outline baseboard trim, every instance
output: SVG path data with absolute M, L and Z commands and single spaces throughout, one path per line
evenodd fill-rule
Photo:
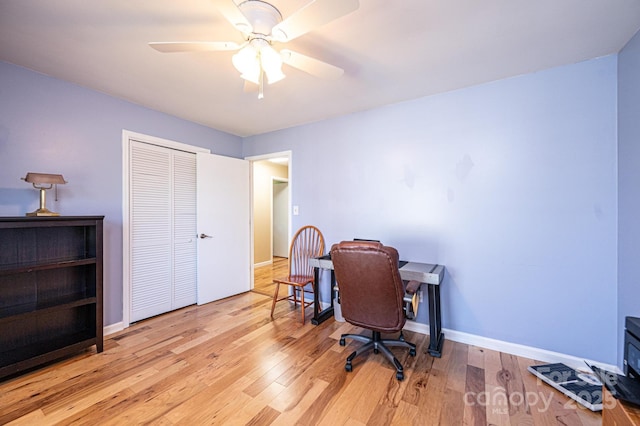
M 268 260 L 263 262 L 258 263 L 254 263 L 254 268 L 266 266 L 273 264 L 272 260 Z
M 103 335 L 106 336 L 113 334 L 120 331 L 124 329 L 124 323 L 122 322 L 117 322 L 119 323 L 112 324 L 104 327 L 103 330 Z
M 563 363 L 573 368 L 582 370 L 586 369 L 585 361 L 611 371 L 622 373 L 618 366 L 603 363 L 596 361 L 534 347 L 499 340 L 448 329 L 443 329 L 445 340 L 449 340 L 493 350 L 548 363 Z M 406 330 L 423 334 L 429 335 L 429 325 L 411 321 L 407 321 L 404 328 Z

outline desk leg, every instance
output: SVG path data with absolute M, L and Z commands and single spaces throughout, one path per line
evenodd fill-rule
M 319 283 L 319 269 L 321 268 L 314 267 L 314 315 L 310 322 L 314 325 L 318 325 L 333 316 L 334 311 L 333 300 L 334 291 L 335 283 L 335 275 L 333 270 L 331 270 L 331 283 L 330 292 L 331 302 L 329 307 L 324 310 L 320 311 Z
M 442 354 L 442 348 L 444 340 L 444 335 L 441 330 L 441 316 L 440 293 L 440 285 L 428 284 L 429 323 L 430 329 L 430 340 L 428 350 L 429 355 L 440 358 Z

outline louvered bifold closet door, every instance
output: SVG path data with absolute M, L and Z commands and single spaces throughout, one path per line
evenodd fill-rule
M 130 203 L 131 245 L 131 322 L 137 321 L 195 303 L 196 282 L 195 199 L 195 155 L 139 142 L 132 142 L 130 155 L 131 197 Z
M 174 210 L 174 267 L 173 276 L 174 280 L 173 299 L 173 310 L 196 303 L 197 273 L 197 251 L 196 206 L 196 159 L 194 154 L 177 151 L 174 154 Z

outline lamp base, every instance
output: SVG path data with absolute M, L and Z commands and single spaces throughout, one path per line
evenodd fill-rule
M 40 208 L 33 212 L 27 213 L 26 214 L 27 217 L 43 217 L 60 216 L 60 214 L 55 212 L 49 211 L 48 209 L 44 208 Z

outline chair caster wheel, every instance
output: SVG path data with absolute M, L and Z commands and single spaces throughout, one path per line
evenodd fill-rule
M 344 338 L 341 338 L 339 342 L 340 346 L 345 346 L 346 343 Z
M 411 356 L 414 356 L 415 358 L 416 354 L 416 350 L 413 348 L 411 348 L 409 352 L 410 357 Z
M 403 381 L 404 377 L 404 376 L 403 372 L 397 372 L 396 375 L 397 380 L 402 381 Z
M 373 354 L 378 354 L 379 352 L 379 350 L 374 348 L 373 352 L 375 353 Z
M 352 372 L 352 365 L 351 363 L 347 363 L 345 366 L 345 370 L 348 372 Z

